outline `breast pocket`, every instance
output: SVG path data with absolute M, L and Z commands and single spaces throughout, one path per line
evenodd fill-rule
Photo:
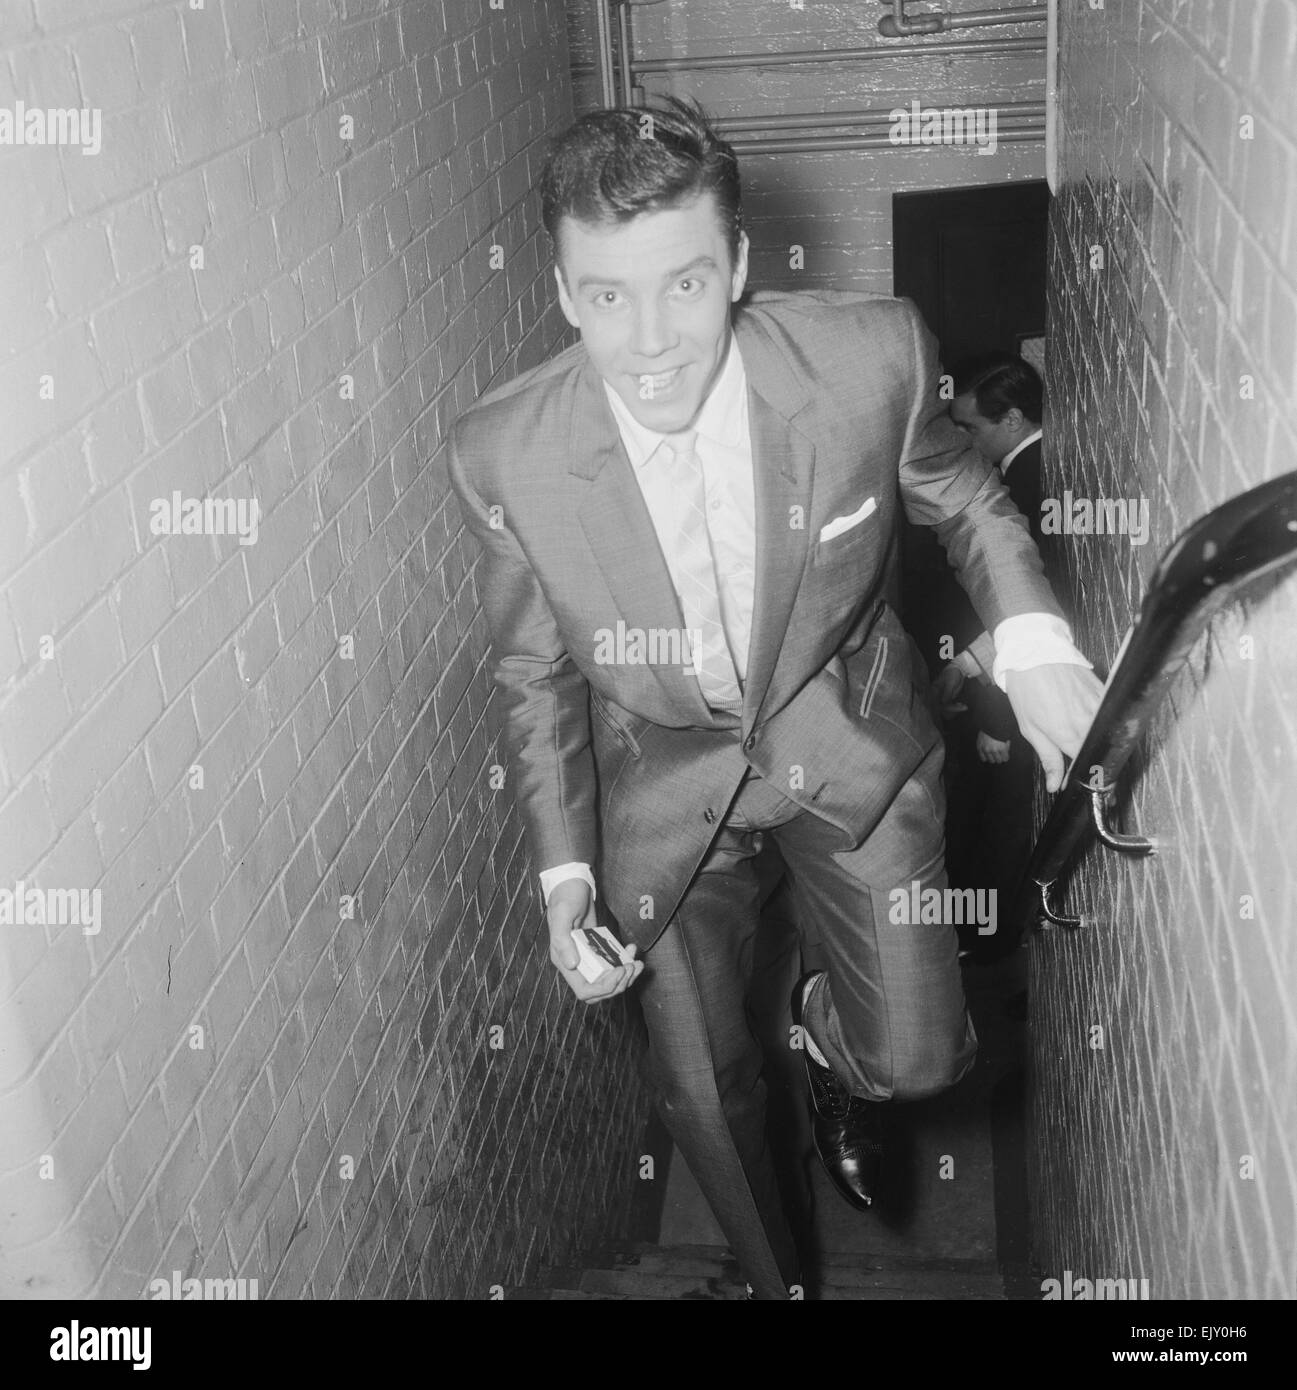
M 868 550 L 872 534 L 872 518 L 868 518 L 848 531 L 824 541 L 817 541 L 812 564 L 817 569 L 823 569 L 841 563 L 846 567 L 859 562 Z

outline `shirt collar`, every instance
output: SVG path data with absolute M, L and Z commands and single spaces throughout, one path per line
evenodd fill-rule
M 746 374 L 736 335 L 731 332 L 726 360 L 721 373 L 691 426 L 701 438 L 731 448 L 741 446 L 746 418 L 747 390 Z M 648 462 L 666 436 L 646 427 L 636 420 L 620 397 L 605 381 L 603 385 L 630 460 L 634 467 L 641 468 Z
M 1042 428 L 1038 428 L 1034 432 L 1023 439 L 1000 461 L 999 467 L 1002 474 L 1007 473 L 1009 467 L 1018 454 L 1035 442 L 1041 440 L 1043 432 Z

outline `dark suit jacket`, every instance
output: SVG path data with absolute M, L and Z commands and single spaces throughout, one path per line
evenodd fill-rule
M 601 897 L 628 936 L 646 950 L 668 921 L 716 833 L 748 764 L 857 845 L 870 834 L 899 790 L 938 740 L 900 622 L 885 596 L 894 591 L 898 509 L 935 528 L 988 626 L 1022 611 L 1058 612 L 1024 521 L 990 468 L 968 452 L 938 398 L 936 344 L 909 301 L 827 292 L 754 295 L 733 321 L 747 376 L 758 518 L 755 608 L 741 720 L 709 711 L 693 675 L 678 665 L 601 663 L 601 629 L 680 630 L 684 622 L 659 544 L 597 374 L 580 344 L 487 396 L 457 422 L 450 440 L 449 469 L 465 518 L 484 551 L 476 577 L 491 631 L 511 753 L 509 773 L 537 869 L 577 860 L 594 864 Z M 848 530 L 820 539 L 825 524 L 860 512 L 871 497 L 875 507 Z

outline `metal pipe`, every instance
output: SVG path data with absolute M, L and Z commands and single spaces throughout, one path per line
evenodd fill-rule
M 898 53 L 894 47 L 879 45 L 874 47 L 793 51 L 778 53 L 747 53 L 633 60 L 632 68 L 634 75 L 642 75 L 699 70 L 794 66 L 829 63 L 837 64 L 882 59 L 893 61 Z M 1002 56 L 1017 52 L 1046 51 L 1044 38 L 1020 37 L 1000 40 L 968 40 L 916 45 L 910 52 L 939 57 L 962 56 Z
M 894 143 L 886 133 L 865 135 L 809 137 L 793 137 L 771 140 L 735 140 L 730 142 L 736 153 L 755 154 L 775 154 L 861 150 L 868 149 L 900 149 L 921 148 L 929 150 L 939 147 L 934 145 L 920 146 Z M 1038 127 L 1023 127 L 997 132 L 997 144 L 1036 142 L 1044 140 L 1045 131 L 1042 125 Z M 969 147 L 951 145 L 946 148 L 965 148 Z
M 621 86 L 620 100 L 625 107 L 637 104 L 634 98 L 635 86 L 632 74 L 632 45 L 629 17 L 629 6 L 623 3 L 618 5 L 617 13 L 619 46 L 618 50 Z
M 892 4 L 892 12 L 879 19 L 878 30 L 883 37 L 898 37 L 939 32 L 941 15 L 927 13 L 916 16 L 908 16 L 905 9 L 905 0 L 882 0 L 883 5 Z
M 1051 193 L 1057 196 L 1058 188 L 1058 50 L 1059 40 L 1057 0 L 1048 0 L 1047 56 L 1046 75 L 1046 179 Z
M 959 12 L 927 12 L 916 15 L 907 14 L 904 0 L 882 0 L 883 5 L 892 4 L 892 11 L 879 19 L 878 30 L 884 38 L 904 38 L 953 30 L 1013 24 L 1045 20 L 1048 15 L 1038 6 Z
M 945 30 L 954 30 L 1032 22 L 1046 22 L 1047 14 L 1041 6 L 1034 5 L 1000 10 L 970 11 L 959 13 L 946 13 L 938 16 L 943 22 L 941 28 Z
M 602 104 L 605 109 L 612 108 L 617 104 L 615 88 L 610 17 L 608 8 L 609 0 L 595 0 L 595 10 L 597 30 L 597 57 Z
M 715 125 L 723 133 L 753 130 L 775 130 L 879 124 L 890 124 L 892 111 L 899 107 L 858 110 L 716 118 Z M 997 121 L 1044 117 L 1046 110 L 1044 102 L 1010 102 L 993 104 L 991 108 L 997 112 Z M 951 101 L 947 106 L 963 110 L 966 104 Z

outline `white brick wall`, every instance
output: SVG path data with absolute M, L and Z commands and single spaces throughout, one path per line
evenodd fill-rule
M 1295 581 L 1291 574 L 1227 610 L 1198 645 L 1149 741 L 1143 773 L 1133 781 L 1126 825 L 1160 840 L 1157 858 L 1132 862 L 1095 847 L 1068 893 L 1094 920 L 1088 930 L 1051 935 L 1032 949 L 1035 1144 L 1032 1198 L 1040 1256 L 1050 1277 L 1147 1277 L 1153 1299 L 1290 1299 L 1297 1276 L 1294 1058 L 1297 885 L 1292 869 L 1292 805 L 1297 776 Z M 1075 604 L 1083 646 L 1110 663 L 1165 547 L 1208 508 L 1294 466 L 1297 450 L 1293 365 L 1297 308 L 1297 92 L 1289 76 L 1297 47 L 1297 12 L 1283 0 L 1185 7 L 1168 0 L 1109 0 L 1103 12 L 1067 7 L 1061 63 L 1063 184 L 1053 211 L 1045 436 L 1046 495 L 1147 498 L 1151 537 L 1138 549 L 1109 536 L 1058 537 L 1052 557 Z M 1088 1042 L 1093 1024 L 1105 1028 L 1102 1051 Z M 1106 252 L 1102 271 L 1090 269 L 1094 246 Z
M 486 641 L 439 449 L 446 423 L 490 381 L 538 360 L 561 338 L 531 186 L 545 137 L 571 114 L 561 4 L 548 0 L 492 10 L 479 0 L 403 0 L 341 7 L 323 0 L 208 0 L 200 10 L 163 0 L 7 0 L 0 14 L 0 105 L 100 107 L 103 149 L 13 147 L 0 156 L 0 883 L 100 890 L 103 927 L 0 925 L 0 1291 L 138 1296 L 153 1277 L 244 1275 L 269 1295 L 474 1295 L 521 1278 L 601 1221 L 626 1189 L 643 1107 L 634 1081 L 596 1105 L 564 1090 L 572 1055 L 587 1046 L 623 1056 L 621 1019 L 577 1017 L 536 949 L 536 900 L 507 795 L 486 792 L 483 770 L 500 757 L 487 720 Z M 151 501 L 181 496 L 258 500 L 258 537 L 153 534 Z M 509 1112 L 593 1116 L 600 1142 L 537 1157 L 498 1143 Z M 531 1070 L 483 1053 L 484 1020 L 507 1017 Z M 490 277 L 484 248 L 505 244 L 508 269 Z M 517 1194 L 493 1221 L 482 1190 Z M 578 1215 L 581 1190 L 605 1193 L 607 1205 Z M 341 894 L 356 895 L 356 919 L 339 920 Z

